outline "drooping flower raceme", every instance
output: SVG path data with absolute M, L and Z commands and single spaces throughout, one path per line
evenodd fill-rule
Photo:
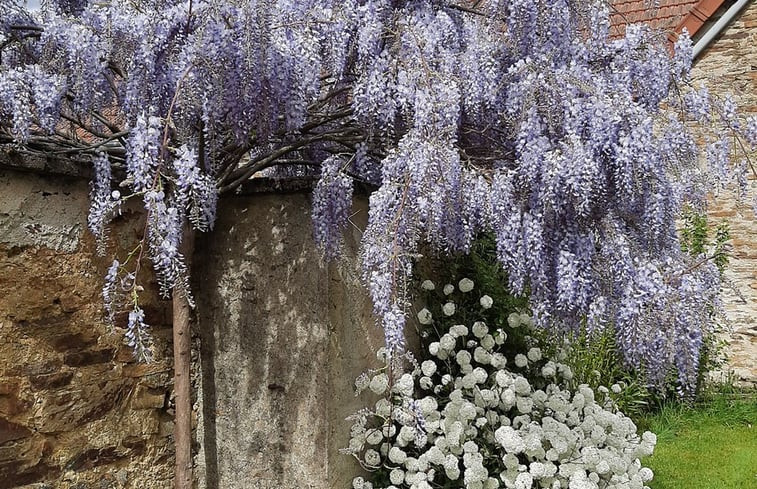
M 141 201 L 149 219 L 146 245 L 164 289 L 186 286 L 186 271 L 178 249 L 185 220 L 202 230 L 212 227 L 217 194 L 233 191 L 250 178 L 268 173 L 317 177 L 313 211 L 315 235 L 329 257 L 334 256 L 348 212 L 351 186 L 356 179 L 372 186 L 368 225 L 362 240 L 363 275 L 392 354 L 402 354 L 409 299 L 403 295 L 421 245 L 440 252 L 466 252 L 479 232 L 495 234 L 498 254 L 514 292 L 529 291 L 536 322 L 546 328 L 577 328 L 588 317 L 590 329 L 612 326 L 622 338 L 629 362 L 649 366 L 676 363 L 689 370 L 711 306 L 695 299 L 718 287 L 707 267 L 695 267 L 678 249 L 674 220 L 683 202 L 703 200 L 707 172 L 698 168 L 698 148 L 688 128 L 693 121 L 706 122 L 713 174 L 721 182 L 733 181 L 727 146 L 711 135 L 721 127 L 755 145 L 755 119 L 743 123 L 729 101 L 717 105 L 698 88 L 688 88 L 692 44 L 682 35 L 671 58 L 660 35 L 641 26 L 629 26 L 623 39 L 611 39 L 605 1 L 478 2 L 473 10 L 468 4 L 435 0 L 405 1 L 380 0 L 89 2 L 57 9 L 52 1 L 31 15 L 16 0 L 1 0 L 0 40 L 0 143 L 43 152 L 55 147 L 93 157 L 102 151 L 116 168 L 114 185 L 126 197 Z M 664 350 L 675 345 L 659 338 L 674 331 L 692 340 L 678 344 L 688 352 Z M 623 302 L 637 292 L 650 299 L 651 308 Z M 103 192 L 93 206 L 94 228 L 99 229 Z M 682 307 L 705 307 L 692 315 Z

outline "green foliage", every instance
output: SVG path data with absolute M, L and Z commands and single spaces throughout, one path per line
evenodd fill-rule
M 694 257 L 703 256 L 707 259 L 711 259 L 722 273 L 729 262 L 729 256 L 726 243 L 731 239 L 728 221 L 721 221 L 714 229 L 714 233 L 711 238 L 711 231 L 706 214 L 687 207 L 682 215 L 683 226 L 679 231 L 681 246 L 682 250 Z
M 634 418 L 648 410 L 654 399 L 654 393 L 648 389 L 642 380 L 643 376 L 636 372 L 625 367 L 615 341 L 613 333 L 609 328 L 590 336 L 585 331 L 569 339 L 568 357 L 564 361 L 573 369 L 574 377 L 571 383 L 571 388 L 584 383 L 589 385 L 592 389 L 602 391 L 609 388 L 609 395 L 621 411 Z
M 713 229 L 710 225 L 706 214 L 691 208 L 685 208 L 682 218 L 683 225 L 679 232 L 682 250 L 696 258 L 711 260 L 723 274 L 728 264 L 730 256 L 728 250 L 727 243 L 731 239 L 728 221 L 722 221 Z M 710 318 L 713 322 L 712 328 L 705 334 L 701 350 L 697 386 L 697 392 L 701 392 L 705 387 L 709 373 L 723 367 L 727 359 L 724 352 L 727 342 L 722 338 L 726 328 L 719 323 L 713 311 Z

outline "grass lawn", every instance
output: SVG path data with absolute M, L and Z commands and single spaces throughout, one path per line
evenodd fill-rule
M 746 399 L 730 400 L 724 397 L 717 397 L 707 402 L 691 407 L 676 405 L 665 407 L 658 413 L 642 420 L 639 425 L 658 434 L 658 442 L 653 455 L 642 462 L 654 471 L 654 479 L 649 486 L 654 489 L 757 489 L 757 395 Z

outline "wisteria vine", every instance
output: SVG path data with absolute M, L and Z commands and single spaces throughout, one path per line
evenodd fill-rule
M 757 118 L 740 118 L 731 99 L 718 100 L 689 81 L 692 51 L 689 37 L 682 34 L 671 57 L 660 34 L 633 24 L 619 40 L 609 36 L 609 5 L 603 1 L 285 0 L 80 2 L 46 1 L 38 12 L 28 13 L 17 0 L 0 0 L 0 144 L 14 150 L 90 158 L 96 167 L 89 227 L 105 240 L 108 221 L 122 200 L 141 200 L 147 215 L 145 238 L 136 251 L 108 272 L 107 295 L 136 293 L 142 259 L 150 257 L 165 294 L 178 287 L 188 295 L 187 270 L 179 249 L 185 222 L 200 230 L 212 229 L 217 198 L 258 175 L 306 174 L 317 178 L 313 211 L 315 234 L 329 258 L 339 253 L 339 231 L 347 224 L 354 180 L 372 185 L 368 225 L 362 243 L 363 271 L 391 355 L 403 351 L 408 301 L 403 292 L 422 244 L 443 252 L 466 252 L 479 233 L 492 233 L 514 293 L 528 293 L 537 325 L 565 330 L 613 327 L 630 365 L 647 369 L 653 381 L 675 366 L 684 390 L 693 386 L 700 347 L 720 282 L 712 263 L 681 253 L 674 222 L 683 204 L 703 205 L 705 181 L 741 181 L 750 164 L 731 164 L 732 150 L 757 145 Z M 139 344 L 147 330 L 138 300 L 130 301 L 129 342 Z M 700 147 L 690 128 L 698 121 L 705 127 L 706 166 L 699 165 Z

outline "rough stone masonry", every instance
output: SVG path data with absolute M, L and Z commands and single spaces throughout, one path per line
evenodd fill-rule
M 75 489 L 170 488 L 172 477 L 172 421 L 170 393 L 171 376 L 169 351 L 170 321 L 165 304 L 149 293 L 148 318 L 153 325 L 159 361 L 148 366 L 134 363 L 130 349 L 121 343 L 123 330 L 110 334 L 102 321 L 100 290 L 106 262 L 95 255 L 93 239 L 86 231 L 88 188 L 87 180 L 0 170 L 0 489 L 23 487 L 39 489 Z M 134 241 L 137 220 L 126 214 L 114 227 L 119 236 Z

